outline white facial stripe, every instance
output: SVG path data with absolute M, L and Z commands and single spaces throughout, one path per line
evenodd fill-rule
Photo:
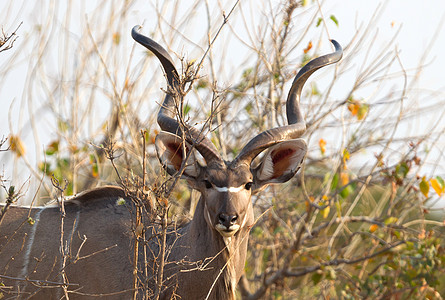
M 241 226 L 241 228 L 244 228 L 246 221 L 247 217 L 247 213 L 245 213 L 244 216 Z M 252 204 L 251 200 L 250 202 L 249 200 L 248 208 L 249 210 Z
M 220 187 L 214 186 L 215 190 L 219 192 L 230 192 L 234 193 L 238 192 L 242 190 L 244 186 L 242 185 L 243 186 L 235 187 Z

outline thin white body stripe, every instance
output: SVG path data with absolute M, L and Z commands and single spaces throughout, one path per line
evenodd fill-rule
M 80 215 L 80 209 L 78 209 L 75 218 L 74 225 L 70 233 L 66 236 L 67 240 L 67 244 L 68 250 L 71 246 L 71 244 L 70 244 L 72 239 L 71 238 L 76 231 L 79 223 Z
M 35 222 L 32 226 L 26 245 L 24 256 L 24 265 L 22 269 L 21 276 L 19 277 L 24 278 L 29 275 L 28 274 L 28 269 L 32 248 L 35 238 L 36 231 L 40 220 L 40 214 L 45 210 L 44 206 L 43 208 L 37 208 L 39 209 L 34 216 L 34 220 Z
M 218 187 L 216 186 L 214 187 L 216 191 L 221 192 L 234 192 L 232 193 L 238 192 L 242 190 L 244 186 L 242 185 L 243 186 L 235 187 Z

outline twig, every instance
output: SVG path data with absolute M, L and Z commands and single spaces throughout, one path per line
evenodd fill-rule
M 0 53 L 1 52 L 11 49 L 13 46 L 18 37 L 16 33 L 20 27 L 23 23 L 22 21 L 13 32 L 9 35 L 7 35 L 2 29 L 2 33 L 3 37 L 0 37 Z M 1 49 L 4 45 L 5 47 L 2 49 Z M 9 43 L 9 44 L 6 43 L 10 42 Z
M 70 286 L 79 286 L 79 284 L 73 283 L 57 282 L 53 281 L 41 280 L 35 280 L 27 278 L 14 277 L 0 274 L 0 278 L 18 281 L 24 281 L 44 286 L 45 285 L 54 285 L 61 286 L 65 285 Z
M 218 37 L 223 28 L 226 24 L 227 23 L 229 18 L 233 12 L 240 1 L 241 0 L 237 0 L 227 15 L 226 16 L 223 12 L 223 21 L 215 35 L 212 40 L 209 44 L 203 56 L 197 66 L 194 74 L 193 78 L 198 78 L 198 74 L 201 68 L 203 63 L 214 43 Z M 188 90 L 191 90 L 192 86 L 192 84 L 191 83 Z
M 64 203 L 64 199 L 63 194 L 69 183 L 65 179 L 65 186 L 61 187 L 59 180 L 53 176 L 51 179 L 53 186 L 60 192 L 60 196 L 58 196 L 57 200 L 59 207 L 61 219 L 60 220 L 60 247 L 59 251 L 60 251 L 62 257 L 61 270 L 60 274 L 62 278 L 63 282 L 62 287 L 64 294 L 67 300 L 69 299 L 68 291 L 68 287 L 67 285 L 68 281 L 65 270 L 68 257 L 68 249 L 66 249 L 64 241 L 64 222 L 66 215 Z

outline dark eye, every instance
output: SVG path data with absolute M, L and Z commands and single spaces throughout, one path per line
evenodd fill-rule
M 212 185 L 210 181 L 206 180 L 204 180 L 205 185 L 207 189 L 213 188 L 212 187 Z
M 253 182 L 249 182 L 245 184 L 245 188 L 246 190 L 250 190 L 253 184 Z

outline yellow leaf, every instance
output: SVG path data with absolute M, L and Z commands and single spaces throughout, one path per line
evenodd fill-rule
M 68 150 L 69 150 L 71 154 L 77 153 L 79 150 L 77 146 L 73 144 L 71 144 L 68 146 Z
M 112 37 L 114 44 L 119 45 L 121 36 L 119 32 L 115 32 Z
M 322 211 L 322 215 L 325 220 L 328 216 L 330 211 L 330 206 L 326 206 Z
M 369 105 L 364 103 L 363 102 L 358 100 L 350 99 L 347 107 L 353 116 L 356 116 L 359 121 L 363 120 L 366 117 L 369 110 Z
M 310 41 L 307 46 L 303 51 L 304 51 L 304 54 L 308 53 L 311 49 L 313 46 L 312 42 Z
M 368 112 L 369 108 L 369 105 L 365 104 L 361 104 L 357 112 L 357 119 L 359 120 L 363 120 L 366 116 Z
M 9 140 L 10 146 L 10 150 L 15 153 L 16 153 L 17 157 L 22 157 L 25 153 L 25 147 L 22 141 L 19 136 L 10 135 Z
M 394 217 L 390 217 L 388 218 L 384 221 L 385 226 L 386 225 L 388 225 L 396 223 L 398 220 L 398 218 Z
M 340 176 L 342 186 L 344 186 L 348 184 L 349 182 L 349 177 L 348 173 L 342 172 L 341 171 Z
M 190 66 L 192 66 L 197 60 L 198 59 L 193 59 L 189 61 L 188 64 Z
M 315 200 L 316 199 L 312 196 L 309 196 L 309 199 L 305 201 L 306 211 L 309 212 L 311 207 L 311 202 L 312 204 Z
M 431 186 L 432 186 L 438 196 L 441 196 L 444 192 L 445 187 L 440 184 L 437 179 L 433 178 L 431 179 L 430 180 Z
M 319 145 L 321 153 L 324 154 L 325 154 L 326 150 L 326 141 L 324 139 L 320 139 L 319 141 Z
M 99 176 L 99 172 L 98 165 L 97 163 L 94 155 L 90 155 L 91 172 L 91 175 L 95 178 L 97 178 Z
M 345 148 L 343 151 L 343 162 L 345 163 L 350 159 L 350 155 L 349 151 Z
M 370 232 L 372 233 L 376 231 L 379 227 L 377 224 L 372 224 L 369 229 Z
M 358 111 L 360 107 L 360 106 L 357 101 L 356 103 L 354 100 L 354 102 L 349 104 L 348 106 L 348 110 L 350 111 L 353 116 L 357 115 Z
M 27 221 L 29 224 L 30 225 L 34 225 L 35 224 L 35 220 L 33 218 L 29 217 L 28 217 Z

